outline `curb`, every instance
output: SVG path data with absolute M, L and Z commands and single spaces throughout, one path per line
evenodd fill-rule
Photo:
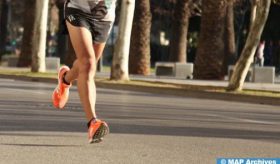
M 188 90 L 176 88 L 162 88 L 158 87 L 142 86 L 126 84 L 114 84 L 98 83 L 97 81 L 96 85 L 99 87 L 104 88 L 114 89 L 125 90 L 136 91 L 152 93 L 158 94 L 162 94 L 178 96 L 186 97 L 191 98 L 198 98 L 203 99 L 220 100 L 229 101 L 240 102 L 258 104 L 272 105 L 276 106 L 280 106 L 280 98 L 274 97 L 260 96 L 248 95 L 225 93 L 206 91 L 192 90 Z
M 280 106 L 280 98 L 275 97 L 261 96 L 247 95 L 241 94 L 225 93 L 209 91 L 194 90 L 188 89 L 177 88 L 167 87 L 162 87 L 144 86 L 132 84 L 114 83 L 108 83 L 96 80 L 96 86 L 102 88 L 114 89 L 121 90 L 127 90 L 134 91 L 151 93 L 158 94 L 162 94 L 192 98 L 208 99 L 215 100 L 231 101 L 236 102 L 240 102 L 258 104 L 272 105 L 276 106 Z M 0 78 L 7 78 L 17 80 L 36 82 L 38 82 L 57 83 L 57 79 L 52 78 L 36 77 L 19 76 L 11 75 L 6 75 L 0 74 Z

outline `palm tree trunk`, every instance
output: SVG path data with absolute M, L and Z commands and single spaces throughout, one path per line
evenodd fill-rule
M 201 29 L 198 45 L 197 53 L 195 61 L 194 76 L 195 79 L 211 79 L 215 80 L 224 78 L 223 67 L 223 63 L 225 54 L 224 37 L 225 28 L 226 10 L 227 5 L 226 0 L 204 0 L 202 4 L 202 8 Z
M 233 1 L 231 0 L 229 0 L 227 7 L 226 15 L 225 30 L 224 38 L 225 48 L 224 66 L 223 68 L 224 72 L 224 76 L 225 75 L 227 74 L 228 66 L 231 65 L 235 64 L 237 58 L 236 53 L 235 39 L 234 22 L 234 18 Z
M 56 57 L 57 55 L 60 59 L 60 62 L 64 64 L 67 64 L 66 61 L 67 46 L 68 42 L 68 36 L 62 32 L 65 27 L 63 26 L 64 16 L 64 4 L 65 0 L 56 0 L 56 5 L 59 11 L 58 13 L 59 21 L 58 30 L 59 28 L 57 35 L 57 48 Z
M 5 52 L 6 41 L 7 37 L 8 29 L 8 22 L 10 6 L 10 1 L 6 0 L 2 0 L 0 18 L 0 62 L 2 57 L 2 56 Z
M 23 40 L 21 48 L 21 52 L 18 63 L 18 67 L 27 67 L 31 65 L 32 59 L 32 55 L 34 50 L 32 46 L 32 40 L 34 31 L 33 31 L 35 23 L 35 19 L 36 1 L 34 0 L 25 0 L 25 6 L 24 23 L 24 27 Z
M 237 63 L 234 68 L 233 74 L 229 82 L 228 89 L 230 91 L 238 91 L 242 90 L 244 84 L 245 78 L 248 72 L 249 68 L 253 61 L 254 55 L 255 52 L 258 44 L 268 16 L 271 2 L 271 0 L 258 0 L 256 4 L 257 5 L 256 9 L 256 13 L 255 20 L 252 22 L 248 36 L 245 46 Z
M 190 11 L 190 7 L 189 9 L 190 4 L 190 0 L 180 0 L 182 1 L 177 1 L 176 4 L 175 10 L 172 23 L 172 36 L 170 44 L 170 49 L 169 60 L 172 61 L 176 62 L 185 63 L 187 62 L 187 36 L 189 23 Z
M 137 74 L 146 75 L 150 74 L 150 42 L 151 22 L 151 18 L 152 18 L 150 10 L 150 0 L 136 0 L 136 4 L 135 9 L 134 18 L 131 37 L 130 53 L 129 58 L 129 73 L 133 74 Z

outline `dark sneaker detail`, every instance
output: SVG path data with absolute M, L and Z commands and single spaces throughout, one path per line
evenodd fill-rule
M 107 124 L 106 123 L 106 122 L 99 120 L 93 120 L 92 122 L 91 120 L 88 131 L 89 135 L 89 143 L 98 143 L 102 141 L 104 136 L 108 134 L 109 132 L 109 128 Z

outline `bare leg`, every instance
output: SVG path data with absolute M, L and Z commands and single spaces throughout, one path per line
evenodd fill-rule
M 78 81 L 78 90 L 83 107 L 88 121 L 92 119 L 92 118 L 96 118 L 95 106 L 96 100 L 96 90 L 94 80 L 96 69 L 96 64 L 102 53 L 105 45 L 105 43 L 97 44 L 93 45 L 91 33 L 86 28 L 73 26 L 67 22 L 67 25 L 73 47 L 77 56 L 77 60 L 74 62 L 73 67 L 66 75 L 65 79 L 69 82 L 74 81 L 77 77 Z
M 77 80 L 79 73 L 79 69 L 78 60 L 76 59 L 73 64 L 72 69 L 71 67 L 70 71 L 67 72 L 65 78 L 66 82 L 69 82 L 70 83 L 74 81 L 75 80 Z
M 78 60 L 75 60 L 73 64 L 73 66 L 69 72 L 68 71 L 65 77 L 65 80 L 70 83 L 78 78 L 79 73 L 79 69 Z M 97 63 L 102 55 L 103 51 L 105 47 L 105 43 L 95 43 L 93 46 L 95 54 L 96 59 Z

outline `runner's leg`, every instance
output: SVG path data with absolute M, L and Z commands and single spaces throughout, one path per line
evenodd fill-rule
M 73 66 L 69 72 L 68 71 L 65 77 L 65 80 L 69 83 L 70 83 L 78 78 L 79 73 L 79 69 L 78 60 L 76 59 L 73 64 Z M 95 54 L 96 61 L 98 62 L 101 57 L 103 53 L 103 51 L 105 47 L 105 43 L 96 43 L 94 44 L 93 45 L 93 46 Z
M 96 100 L 96 90 L 94 81 L 94 77 L 96 69 L 97 58 L 95 56 L 95 52 L 93 47 L 92 36 L 89 30 L 83 27 L 78 27 L 74 26 L 67 22 L 66 22 L 70 37 L 71 41 L 77 57 L 77 59 L 74 64 L 73 70 L 67 73 L 66 80 L 71 76 L 74 80 L 77 76 L 77 82 L 79 95 L 86 115 L 87 120 L 89 121 L 93 118 L 96 118 L 95 106 Z M 71 80 L 68 79 L 70 83 Z

